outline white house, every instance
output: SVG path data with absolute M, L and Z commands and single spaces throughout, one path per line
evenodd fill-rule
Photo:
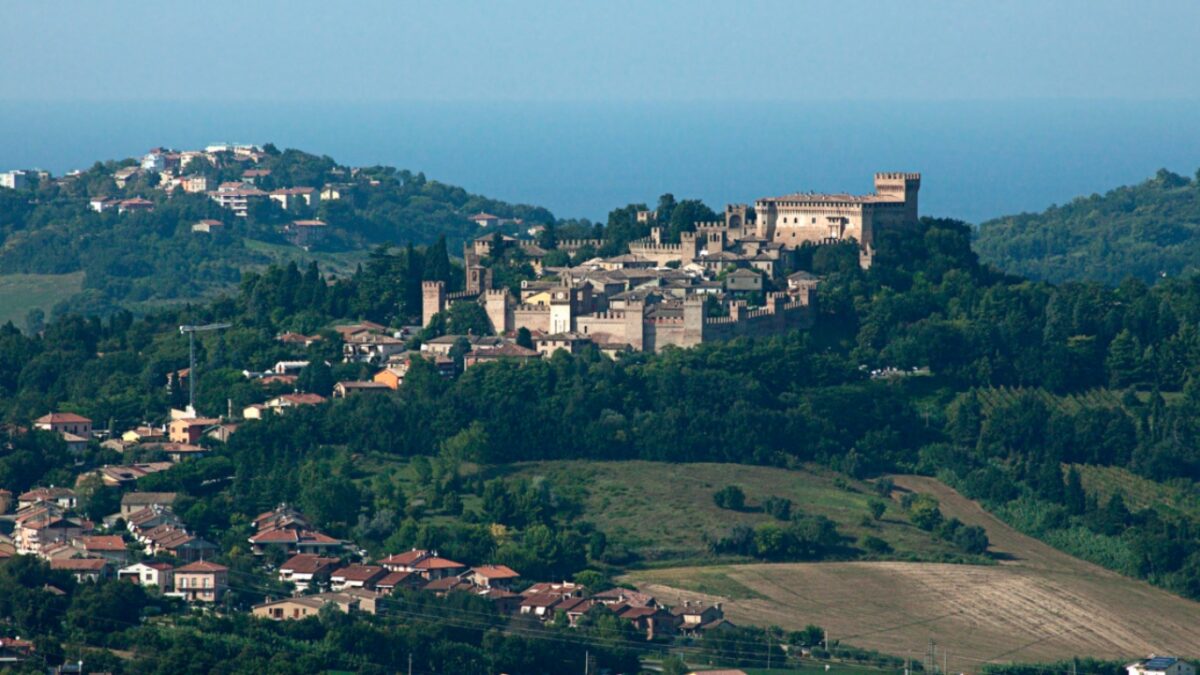
M 121 568 L 118 572 L 118 579 L 127 580 L 142 586 L 154 586 L 165 592 L 173 590 L 173 565 L 163 562 L 140 562 Z
M 1195 667 L 1190 664 L 1175 657 L 1153 655 L 1146 659 L 1126 665 L 1127 675 L 1195 675 Z

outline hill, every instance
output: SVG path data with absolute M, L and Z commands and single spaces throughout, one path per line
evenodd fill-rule
M 1200 269 L 1200 182 L 1163 170 L 1152 178 L 1138 185 L 1119 187 L 1104 194 L 1078 198 L 1063 206 L 1053 206 L 1041 213 L 1023 213 L 981 223 L 973 244 L 981 259 L 1014 274 L 1051 282 L 1095 281 L 1115 286 L 1129 276 L 1150 283 L 1162 277 L 1187 274 Z
M 483 211 L 496 215 L 507 231 L 556 221 L 550 212 L 540 207 L 510 204 L 471 193 L 462 188 L 427 179 L 424 174 L 387 167 L 346 167 L 329 158 L 291 149 L 281 151 L 268 144 L 261 149 L 180 152 L 154 151 L 148 155 L 175 162 L 155 169 L 142 168 L 151 160 L 125 159 L 94 164 L 89 170 L 55 178 L 43 177 L 21 190 L 0 189 L 0 283 L 27 300 L 14 309 L 1 307 L 7 320 L 20 308 L 104 314 L 118 308 L 194 300 L 232 289 L 246 271 L 263 269 L 273 263 L 319 260 L 326 270 L 348 272 L 365 259 L 365 250 L 384 244 L 432 245 L 443 238 L 452 253 L 480 230 L 468 216 Z M 243 214 L 237 214 L 215 201 L 219 186 L 254 192 Z M 327 223 L 319 240 L 300 242 L 286 232 L 292 221 L 313 219 Z M 210 231 L 193 232 L 193 224 L 204 219 L 221 223 Z M 276 192 L 294 189 L 312 190 L 308 201 Z M 120 200 L 145 199 L 137 209 L 116 206 Z M 69 275 L 61 286 L 47 287 L 50 275 Z M 181 166 L 184 154 L 192 160 Z
M 830 639 L 922 660 L 930 638 L 947 653 L 951 672 L 977 671 L 984 661 L 1040 661 L 1079 656 L 1121 658 L 1154 652 L 1200 654 L 1200 605 L 1067 555 L 1018 532 L 935 479 L 905 475 L 894 479 L 899 488 L 936 495 L 945 514 L 985 528 L 991 541 L 991 552 L 1002 559 L 997 566 L 979 566 L 892 562 L 801 563 L 658 569 L 631 573 L 624 579 L 671 603 L 686 599 L 725 602 L 726 613 L 735 623 L 772 624 L 798 630 L 811 623 L 827 627 Z

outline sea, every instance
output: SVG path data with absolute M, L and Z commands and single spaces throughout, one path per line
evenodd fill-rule
M 611 209 L 630 203 L 654 203 L 660 194 L 702 199 L 719 211 L 725 203 L 752 203 L 756 198 L 805 191 L 866 193 L 875 171 L 921 171 L 921 213 L 978 222 L 1006 214 L 1033 211 L 1150 177 L 1161 167 L 1192 177 L 1200 164 L 1200 101 L 1016 101 L 742 102 L 721 100 L 677 103 L 407 102 L 0 102 L 0 170 L 38 167 L 58 174 L 102 160 L 136 156 L 155 146 L 189 149 L 219 142 L 267 143 L 328 155 L 346 165 L 393 165 L 497 199 L 546 206 L 557 216 L 604 220 Z

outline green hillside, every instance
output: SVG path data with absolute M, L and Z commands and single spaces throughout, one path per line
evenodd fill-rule
M 1014 274 L 1053 282 L 1076 281 L 1096 281 L 1114 286 L 1130 276 L 1148 283 L 1165 276 L 1177 276 L 1200 270 L 1200 182 L 1163 170 L 1141 184 L 1116 188 L 1102 195 L 1095 194 L 1037 213 L 1024 213 L 983 222 L 973 244 L 981 259 Z

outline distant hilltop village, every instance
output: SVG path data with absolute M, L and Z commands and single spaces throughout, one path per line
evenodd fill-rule
M 877 173 L 873 195 L 799 193 L 756 200 L 753 210 L 743 203 L 726 206 L 723 221 L 697 223 L 695 231 L 681 233 L 679 243 L 666 243 L 661 227 L 652 227 L 650 237 L 629 242 L 627 253 L 610 257 L 597 257 L 569 267 L 544 267 L 541 262 L 548 252 L 533 241 L 495 233 L 486 234 L 465 245 L 465 291 L 448 294 L 442 281 L 423 283 L 423 326 L 455 302 L 481 303 L 496 335 L 512 335 L 524 328 L 537 338 L 539 345 L 576 351 L 576 344 L 590 342 L 607 351 L 624 349 L 658 351 L 669 345 L 688 347 L 712 340 L 768 335 L 811 325 L 816 278 L 804 271 L 794 271 L 797 251 L 804 246 L 857 241 L 861 266 L 871 266 L 877 228 L 898 228 L 917 223 L 920 173 Z M 516 247 L 532 262 L 539 279 L 522 282 L 519 298 L 507 289 L 493 289 L 493 270 L 484 260 L 499 254 L 495 247 Z M 586 248 L 602 249 L 605 240 L 564 240 L 556 248 L 574 254 Z M 639 223 L 655 222 L 654 212 L 639 212 Z

